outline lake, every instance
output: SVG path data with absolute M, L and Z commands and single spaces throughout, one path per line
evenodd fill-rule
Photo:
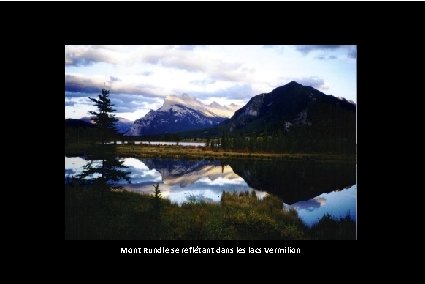
M 193 147 L 205 147 L 205 142 L 186 142 L 166 141 L 134 141 L 134 144 L 137 145 L 143 144 L 148 145 L 169 145 L 167 146 L 175 145 L 179 144 L 178 145 L 186 147 L 190 146 Z M 123 144 L 128 144 L 128 141 L 116 141 L 117 146 L 118 145 Z M 114 144 L 114 141 L 109 141 L 111 142 L 105 143 L 108 144 Z
M 316 222 L 326 213 L 338 218 L 350 215 L 352 219 L 356 221 L 356 202 L 357 198 L 356 175 L 356 165 L 341 163 L 323 163 L 311 161 L 251 160 L 210 160 L 204 159 L 198 160 L 141 158 L 125 158 L 121 160 L 130 172 L 131 184 L 127 184 L 125 181 L 117 182 L 127 190 L 140 193 L 153 194 L 153 185 L 159 183 L 162 196 L 172 202 L 180 204 L 190 201 L 201 201 L 215 203 L 220 202 L 222 191 L 235 192 L 256 191 L 257 197 L 262 198 L 270 193 L 275 195 L 283 200 L 282 207 L 294 208 L 305 223 L 310 226 Z M 65 178 L 81 173 L 88 161 L 82 157 L 65 157 Z M 94 160 L 94 165 L 101 162 Z

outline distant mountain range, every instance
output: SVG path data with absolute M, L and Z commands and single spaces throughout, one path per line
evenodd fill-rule
M 92 128 L 95 126 L 90 122 L 88 122 L 81 119 L 65 119 L 65 127 L 78 128 L 84 127 L 87 128 Z
M 184 93 L 182 96 L 167 96 L 164 101 L 163 105 L 156 111 L 152 110 L 147 113 L 144 117 L 135 121 L 130 130 L 125 134 L 130 136 L 153 135 L 171 133 L 192 130 L 209 128 L 217 125 L 232 115 L 239 107 L 233 104 L 224 107 L 216 102 L 207 105 L 194 98 Z
M 288 149 L 293 152 L 302 151 L 355 153 L 356 145 L 356 104 L 343 98 L 339 98 L 325 94 L 309 86 L 305 86 L 293 81 L 285 85 L 276 88 L 269 93 L 260 94 L 251 98 L 246 105 L 241 108 L 235 105 L 223 106 L 215 102 L 208 105 L 204 104 L 198 100 L 185 94 L 181 96 L 167 96 L 159 109 L 149 111 L 144 117 L 132 122 L 122 118 L 118 118 L 117 128 L 121 134 L 132 136 L 157 135 L 172 133 L 179 133 L 180 137 L 214 138 L 228 136 L 234 147 L 240 143 L 244 144 L 244 137 L 250 137 L 249 141 L 262 144 L 258 146 L 269 149 L 279 146 L 267 145 L 269 138 L 272 143 L 281 143 L 283 149 Z M 79 121 L 66 119 L 65 124 L 69 126 L 85 126 L 90 125 L 91 121 L 87 116 Z
M 134 123 L 130 120 L 124 118 L 118 117 L 116 117 L 118 120 L 115 125 L 116 130 L 117 128 L 118 133 L 124 134 L 128 132 L 131 128 L 133 124 Z M 95 124 L 94 123 L 90 117 L 83 117 L 82 116 L 81 121 L 91 124 Z
M 172 95 L 168 96 L 164 99 L 164 103 L 162 107 L 157 110 L 160 111 L 169 111 L 170 108 L 181 105 L 192 109 L 201 113 L 207 117 L 219 117 L 230 118 L 240 106 L 233 104 L 228 105 L 230 106 L 223 106 L 216 102 L 215 101 L 208 105 L 204 104 L 195 98 L 190 96 L 186 94 L 182 94 L 181 96 L 174 96 Z

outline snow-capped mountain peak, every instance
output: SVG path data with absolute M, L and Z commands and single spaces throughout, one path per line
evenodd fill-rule
M 163 106 L 157 110 L 160 111 L 168 111 L 171 109 L 176 112 L 178 108 L 177 106 L 182 106 L 190 108 L 200 112 L 207 117 L 223 117 L 230 118 L 239 107 L 233 104 L 229 106 L 223 106 L 216 102 L 215 101 L 208 105 L 205 104 L 200 101 L 199 100 L 184 93 L 181 96 L 171 95 L 165 97 Z
M 165 97 L 163 106 L 157 111 L 167 111 L 171 108 L 176 105 L 181 105 L 197 110 L 204 107 L 204 105 L 199 101 L 195 98 L 191 97 L 186 94 L 180 95 L 182 96 L 169 95 Z
M 154 111 L 152 110 L 142 118 L 135 121 L 127 135 L 135 136 L 144 135 L 152 135 L 199 129 L 211 127 L 219 124 L 219 123 L 232 116 L 238 107 L 230 106 L 223 106 L 216 102 L 213 102 L 208 105 L 203 103 L 197 99 L 186 94 L 179 95 L 181 96 L 170 95 L 165 97 L 163 105 L 158 110 Z
M 211 107 L 216 108 L 222 108 L 223 106 L 218 103 L 214 101 L 208 105 Z

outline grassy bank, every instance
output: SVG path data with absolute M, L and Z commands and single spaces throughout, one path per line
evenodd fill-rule
M 190 202 L 179 206 L 166 200 L 150 196 L 127 192 L 117 192 L 106 190 L 100 187 L 86 187 L 79 185 L 65 185 L 65 239 L 216 239 L 220 240 L 231 239 L 296 239 L 355 239 L 355 222 L 347 220 L 333 220 L 327 217 L 312 228 L 306 227 L 299 218 L 294 210 L 282 210 L 282 201 L 271 195 L 260 200 L 254 195 L 245 193 L 240 195 L 224 193 L 219 204 L 198 203 Z
M 227 151 L 202 147 L 167 146 L 133 145 L 116 145 L 116 154 L 122 157 L 157 158 L 170 158 L 201 159 L 205 158 L 210 159 L 263 159 L 308 160 L 313 160 L 331 162 L 341 162 L 356 163 L 356 157 L 343 155 L 331 154 L 305 153 L 282 153 L 246 152 Z M 65 147 L 65 153 L 71 155 L 82 155 L 85 151 L 90 152 L 90 144 L 70 144 Z

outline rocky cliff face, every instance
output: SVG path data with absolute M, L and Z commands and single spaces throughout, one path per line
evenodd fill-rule
M 232 115 L 237 107 L 236 105 L 224 106 L 214 102 L 209 105 L 204 104 L 198 100 L 185 94 L 181 96 L 167 96 L 164 101 L 164 104 L 157 111 L 151 110 L 144 117 L 135 121 L 131 128 L 126 134 L 130 136 L 153 135 L 200 129 L 212 127 L 217 125 Z

